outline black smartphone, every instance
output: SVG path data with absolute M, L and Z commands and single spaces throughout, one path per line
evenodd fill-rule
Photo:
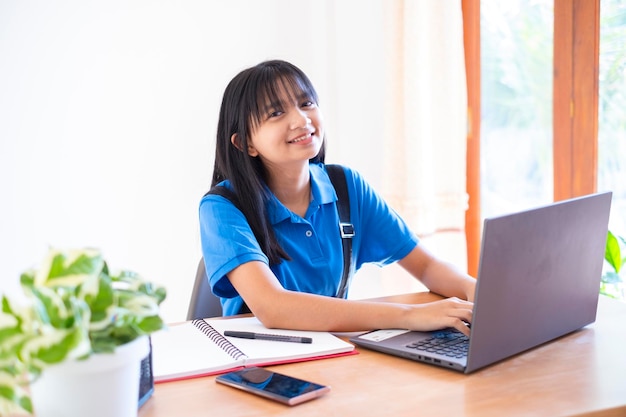
M 289 405 L 295 405 L 318 397 L 330 391 L 330 387 L 290 376 L 270 371 L 266 369 L 258 367 L 253 367 L 220 375 L 216 378 L 216 382 L 230 386 L 264 397 Z

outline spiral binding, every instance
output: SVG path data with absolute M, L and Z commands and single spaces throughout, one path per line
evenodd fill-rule
M 215 343 L 230 356 L 237 360 L 241 358 L 246 356 L 244 353 L 231 343 L 223 336 L 205 321 L 201 319 L 195 319 L 191 321 L 193 325 L 194 325 L 211 340 Z

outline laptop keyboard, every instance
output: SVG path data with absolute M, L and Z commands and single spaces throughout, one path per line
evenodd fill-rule
M 453 358 L 464 358 L 467 354 L 469 343 L 469 338 L 462 333 L 455 330 L 450 330 L 448 331 L 439 331 L 434 333 L 432 337 L 421 341 L 408 344 L 406 347 L 422 350 L 427 352 L 436 353 Z

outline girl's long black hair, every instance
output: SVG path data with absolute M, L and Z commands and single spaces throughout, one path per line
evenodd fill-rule
M 261 248 L 268 258 L 271 265 L 280 263 L 284 259 L 291 259 L 277 240 L 267 214 L 267 203 L 271 196 L 266 184 L 266 171 L 259 157 L 251 157 L 247 152 L 250 135 L 255 126 L 259 124 L 264 116 L 263 112 L 267 103 L 277 103 L 281 101 L 280 93 L 285 91 L 295 97 L 306 96 L 318 105 L 318 97 L 313 85 L 306 75 L 296 65 L 280 60 L 273 60 L 263 62 L 239 73 L 226 87 L 221 105 L 217 131 L 215 161 L 211 186 L 215 186 L 223 180 L 229 180 L 235 191 L 229 197 L 245 216 Z M 323 141 L 319 153 L 309 161 L 323 163 L 325 158 L 325 141 Z M 238 144 L 236 148 L 231 142 L 231 136 L 237 132 Z

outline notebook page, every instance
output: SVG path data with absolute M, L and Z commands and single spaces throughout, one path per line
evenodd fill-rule
M 172 325 L 151 335 L 153 360 L 153 371 L 156 383 L 165 380 L 179 379 L 191 376 L 205 375 L 241 366 L 243 365 L 243 359 L 238 360 L 230 356 L 201 331 L 191 322 L 187 322 L 177 325 Z

